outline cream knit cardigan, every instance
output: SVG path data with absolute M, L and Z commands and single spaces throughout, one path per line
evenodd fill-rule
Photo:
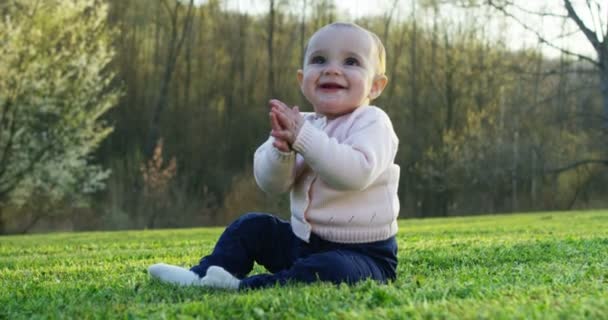
M 389 118 L 383 110 L 373 106 L 362 106 L 350 113 L 331 120 L 313 113 L 303 113 L 305 121 L 292 147 L 294 151 L 287 153 L 279 151 L 272 144 L 274 138 L 270 138 L 256 150 L 254 157 L 254 176 L 259 187 L 267 193 L 274 194 L 290 191 L 291 209 L 291 224 L 293 232 L 301 239 L 308 242 L 311 232 L 328 241 L 343 243 L 363 243 L 384 240 L 396 234 L 398 228 L 396 219 L 399 211 L 399 200 L 397 194 L 400 169 L 394 162 L 398 146 L 398 140 Z

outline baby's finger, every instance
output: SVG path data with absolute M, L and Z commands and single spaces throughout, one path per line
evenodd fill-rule
M 276 113 L 275 115 L 278 121 L 282 128 L 289 130 L 293 129 L 294 127 L 294 120 L 290 117 L 292 116 L 291 114 L 281 113 Z
M 269 107 L 272 108 L 279 107 L 279 102 L 281 102 L 275 99 L 271 99 L 270 101 L 269 99 Z
M 276 139 L 281 140 L 285 140 L 285 139 L 287 135 L 285 130 L 272 130 L 270 134 L 270 135 Z
M 292 151 L 289 145 L 286 141 L 280 140 L 279 142 L 280 146 L 280 150 L 286 152 Z
M 271 131 L 271 136 L 272 136 L 276 139 L 283 140 L 289 143 L 292 141 L 293 134 L 289 131 L 287 130 L 283 130 L 277 131 L 279 130 L 275 130 Z
M 293 108 L 289 109 L 293 119 L 295 120 L 301 117 L 301 114 L 298 106 L 294 106 Z
M 277 119 L 277 117 L 275 113 L 274 112 L 270 112 L 270 116 L 271 128 L 274 130 L 281 130 L 283 129 L 280 125 Z
M 269 120 L 271 128 L 271 130 L 281 129 L 276 125 L 276 118 L 273 113 L 269 113 Z
M 281 111 L 285 111 L 287 109 L 289 109 L 287 105 L 281 101 L 277 99 L 271 99 L 269 103 L 272 109 L 273 106 Z
M 273 146 L 279 150 L 283 152 L 289 152 L 290 150 L 289 146 L 285 141 L 281 140 L 276 140 L 273 142 Z

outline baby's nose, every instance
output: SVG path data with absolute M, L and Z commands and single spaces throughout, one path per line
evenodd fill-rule
M 324 74 L 329 75 L 336 75 L 341 73 L 341 70 L 339 66 L 334 63 L 328 63 L 323 71 Z

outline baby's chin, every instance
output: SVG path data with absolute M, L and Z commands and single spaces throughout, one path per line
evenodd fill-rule
M 350 113 L 355 110 L 359 106 L 348 106 L 340 105 L 325 104 L 321 105 L 314 106 L 315 113 L 325 116 L 330 119 L 334 118 Z

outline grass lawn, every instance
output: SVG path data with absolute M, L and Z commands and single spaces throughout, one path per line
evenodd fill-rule
M 222 229 L 218 228 L 113 232 L 71 233 L 0 237 L 0 319 L 61 318 L 151 318 L 306 319 L 383 319 L 387 318 L 410 319 L 416 318 L 535 319 L 608 319 L 608 211 L 580 211 L 400 221 L 398 280 L 390 285 L 380 285 L 368 281 L 355 286 L 320 284 L 308 286 L 299 285 L 236 293 L 197 288 L 174 287 L 150 280 L 146 272 L 147 265 L 159 262 L 188 266 L 196 263 L 201 256 L 211 250 Z M 263 272 L 262 267 L 256 266 L 255 272 Z

